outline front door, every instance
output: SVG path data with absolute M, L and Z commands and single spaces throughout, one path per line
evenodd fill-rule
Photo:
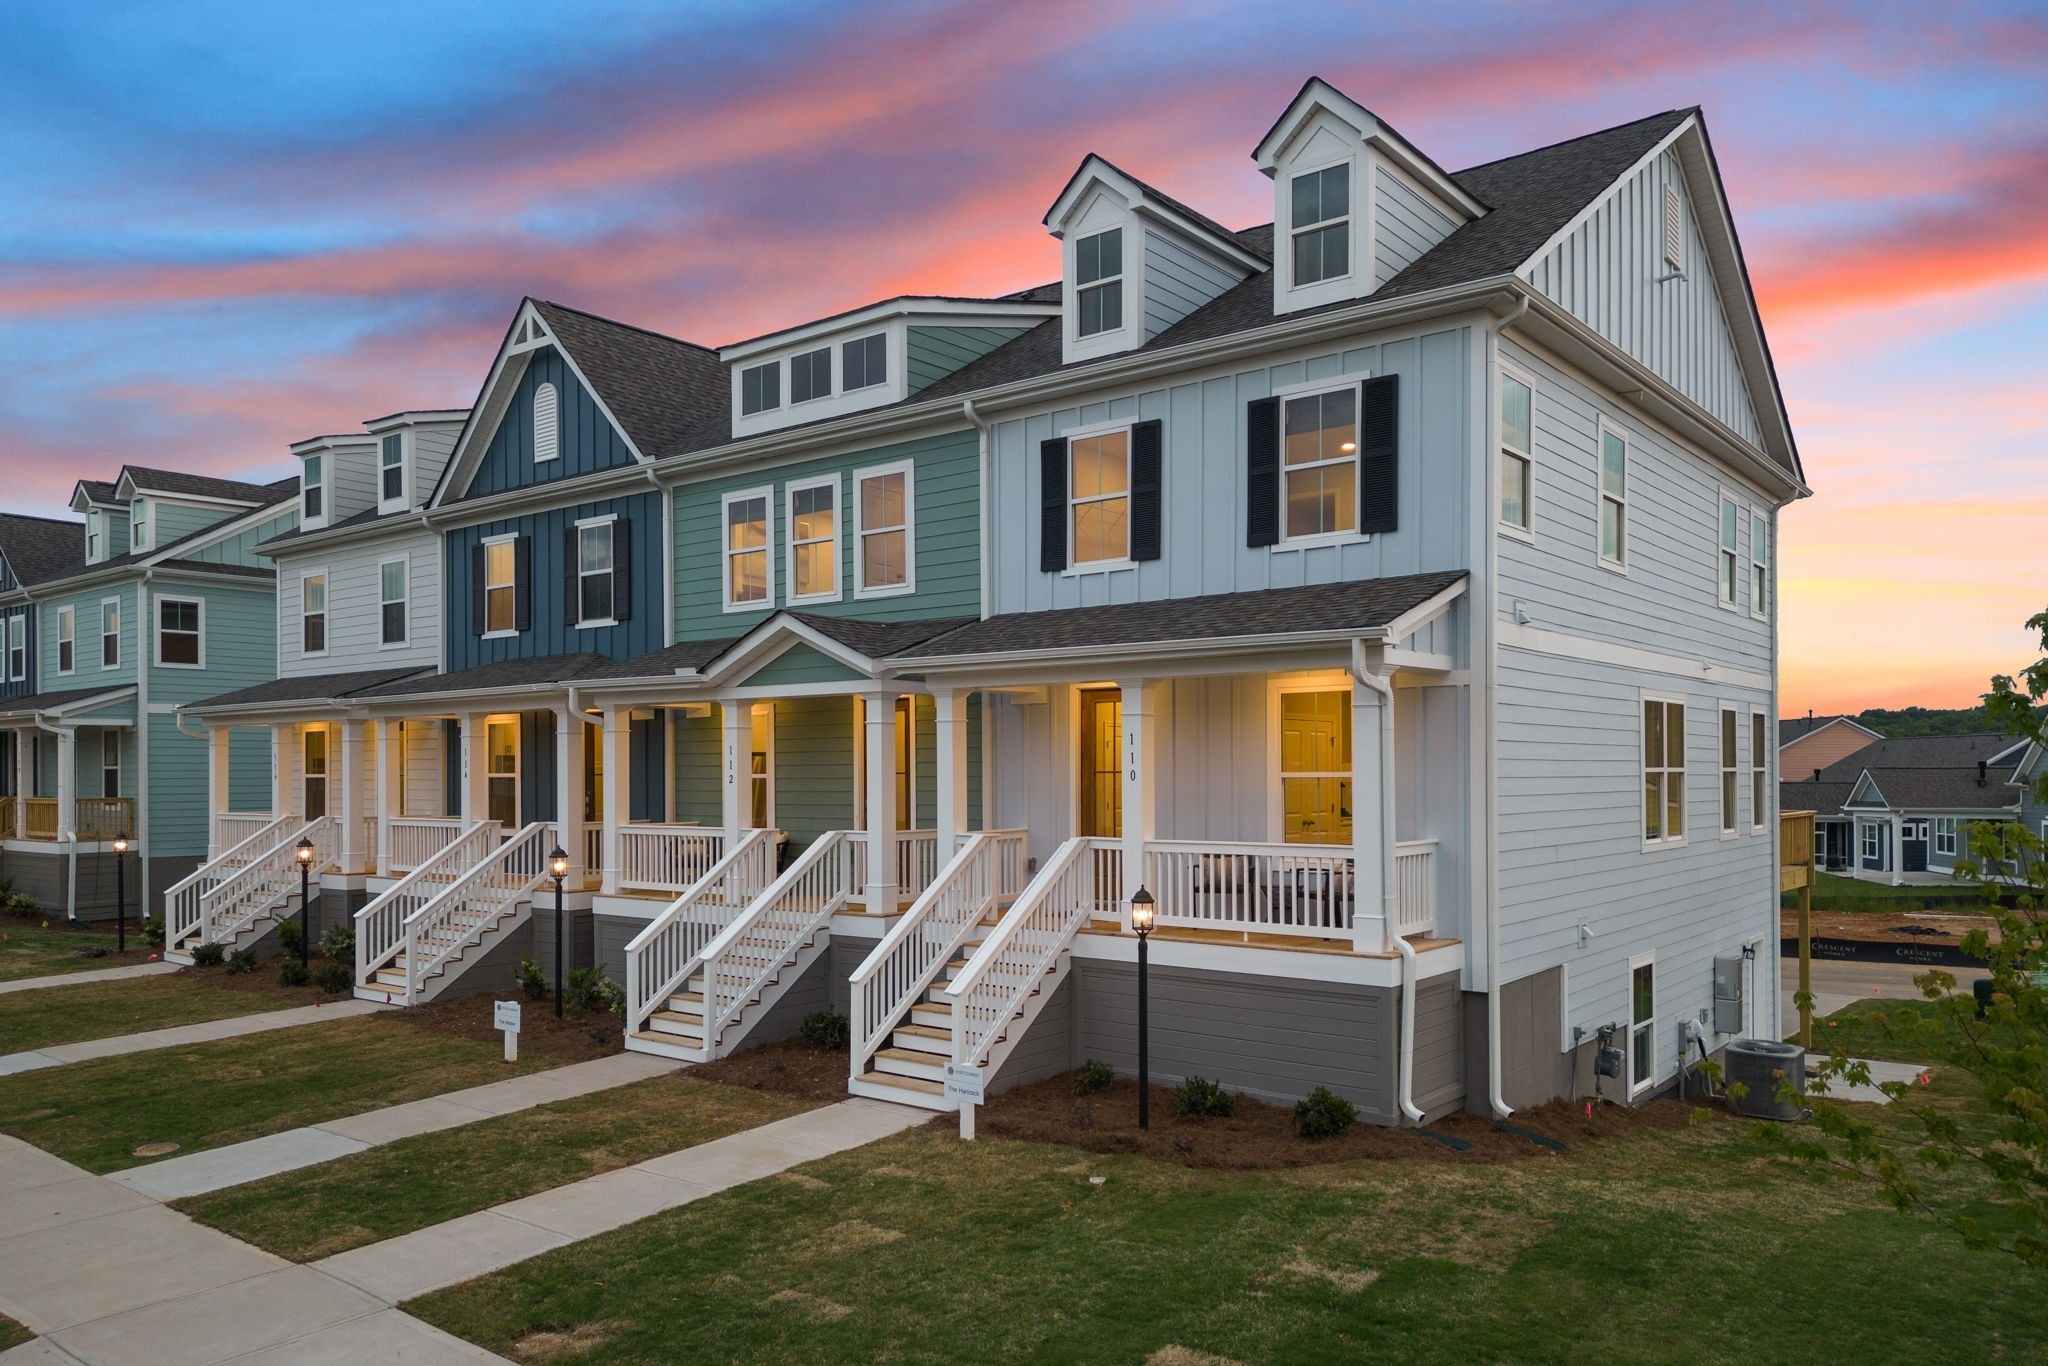
M 1084 690 L 1081 694 L 1080 729 L 1078 835 L 1116 839 L 1122 837 L 1121 694 L 1117 688 Z
M 327 815 L 328 735 L 325 726 L 310 726 L 303 732 L 303 796 L 304 816 L 307 821 L 319 819 Z
M 1902 821 L 1901 836 L 1902 870 L 1906 872 L 1927 872 L 1929 822 L 1924 819 Z

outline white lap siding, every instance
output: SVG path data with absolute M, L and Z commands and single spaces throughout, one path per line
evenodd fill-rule
M 279 676 L 296 677 L 409 667 L 433 668 L 439 664 L 442 601 L 439 544 L 433 535 L 397 536 L 311 547 L 278 559 Z M 382 637 L 382 563 L 403 558 L 408 566 L 408 633 L 404 645 L 385 646 Z M 327 651 L 310 657 L 303 652 L 303 577 L 320 571 L 327 575 Z

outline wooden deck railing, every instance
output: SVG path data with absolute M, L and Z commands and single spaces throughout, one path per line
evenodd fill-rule
M 55 798 L 32 797 L 24 799 L 25 820 L 24 833 L 27 839 L 55 841 L 59 831 L 59 801 Z
M 1779 813 L 1779 875 L 1780 893 L 1797 890 L 1798 930 L 1798 996 L 1802 1047 L 1811 1048 L 1811 919 L 1816 850 L 1815 841 L 1815 811 L 1794 811 Z

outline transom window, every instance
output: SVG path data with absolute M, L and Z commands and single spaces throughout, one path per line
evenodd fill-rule
M 72 607 L 59 608 L 56 619 L 57 671 L 61 674 L 71 674 L 75 668 L 75 613 Z
M 779 362 L 770 362 L 743 370 L 741 376 L 741 409 L 744 416 L 778 408 L 781 404 L 781 368 Z
M 380 564 L 380 642 L 385 645 L 401 645 L 407 643 L 409 634 L 409 568 L 406 560 L 393 560 Z
M 1070 445 L 1070 499 L 1072 563 L 1076 565 L 1129 559 L 1129 430 L 1122 430 L 1074 440 Z
M 837 503 L 838 481 L 833 481 L 791 486 L 788 491 L 789 547 L 790 601 L 837 597 L 839 560 Z
M 1641 1090 L 1655 1080 L 1655 1039 L 1656 1025 L 1654 971 L 1654 963 L 1642 963 L 1632 967 L 1630 988 L 1631 1092 Z
M 1737 807 L 1739 786 L 1738 777 L 1739 742 L 1737 711 L 1732 708 L 1723 708 L 1720 713 L 1721 813 L 1721 829 L 1724 834 L 1736 833 L 1739 819 Z
M 102 669 L 117 669 L 121 664 L 120 606 L 117 600 L 102 603 Z
M 1680 702 L 1646 699 L 1643 704 L 1643 799 L 1645 843 L 1681 842 L 1685 835 L 1685 767 L 1686 761 L 1685 706 Z
M 1750 607 L 1753 614 L 1760 616 L 1767 615 L 1769 610 L 1769 529 L 1767 519 L 1759 514 L 1752 514 L 1750 551 L 1751 557 L 1751 590 Z
M 1298 286 L 1344 276 L 1350 273 L 1349 252 L 1350 221 L 1349 168 L 1348 162 L 1293 177 L 1291 189 L 1294 264 L 1293 283 Z
M 1503 374 L 1501 378 L 1501 458 L 1499 481 L 1498 520 L 1503 525 L 1527 531 L 1531 525 L 1531 475 L 1533 454 L 1532 393 L 1528 385 L 1513 376 Z
M 842 343 L 842 389 L 848 391 L 886 383 L 887 377 L 887 356 L 886 335 L 879 334 Z
M 771 596 L 769 544 L 769 494 L 763 492 L 729 498 L 725 505 L 726 539 L 726 602 L 732 606 L 766 604 Z
M 1358 461 L 1357 390 L 1349 387 L 1325 393 L 1287 399 L 1283 406 L 1283 497 L 1286 537 L 1296 538 L 1354 531 L 1358 523 Z
M 306 575 L 302 581 L 302 647 L 305 654 L 324 654 L 327 647 L 327 580 L 324 574 Z
M 1600 556 L 1602 560 L 1617 565 L 1626 564 L 1627 447 L 1623 437 L 1603 427 L 1601 431 L 1600 506 Z
M 856 558 L 856 592 L 901 591 L 910 587 L 911 527 L 910 519 L 911 473 L 907 466 L 892 469 L 860 472 L 856 476 L 857 551 Z
M 203 667 L 203 649 L 202 604 L 194 599 L 159 598 L 157 602 L 158 610 L 157 637 L 157 660 L 159 664 L 180 667 Z
M 1292 843 L 1348 844 L 1353 834 L 1351 696 L 1347 690 L 1286 692 L 1280 695 L 1280 772 L 1283 841 Z
M 380 444 L 380 500 L 385 503 L 402 503 L 405 498 L 405 475 L 401 434 L 395 433 L 382 437 Z
M 504 632 L 509 633 L 517 630 L 517 555 L 515 539 L 510 537 L 484 543 L 485 592 L 485 630 L 487 634 Z
M 832 393 L 832 355 L 830 346 L 793 356 L 790 362 L 790 379 L 791 401 L 795 403 L 828 396 Z
M 577 525 L 577 557 L 578 624 L 609 623 L 615 617 L 615 523 L 608 521 Z
M 1078 336 L 1085 337 L 1118 330 L 1123 324 L 1121 228 L 1115 228 L 1077 240 L 1075 245 L 1078 318 Z
M 1740 579 L 1738 540 L 1740 513 L 1736 503 L 1724 497 L 1720 503 L 1720 601 L 1729 607 L 1736 604 Z
M 324 517 L 324 456 L 315 454 L 305 457 L 302 470 L 302 520 L 315 521 Z

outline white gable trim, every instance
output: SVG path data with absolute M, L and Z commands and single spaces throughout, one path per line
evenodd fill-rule
M 1357 129 L 1363 140 L 1444 202 L 1446 207 L 1469 220 L 1487 213 L 1487 207 L 1426 156 L 1368 110 L 1318 76 L 1309 80 L 1251 154 L 1260 172 L 1272 176 L 1290 143 L 1319 109 L 1325 111 Z
M 755 628 L 704 670 L 701 676 L 705 684 L 716 685 L 742 681 L 801 643 L 844 667 L 871 677 L 878 676 L 877 662 L 823 632 L 780 611 Z
M 1130 210 L 1161 223 L 1251 274 L 1267 268 L 1267 262 L 1238 244 L 1160 200 L 1145 183 L 1116 168 L 1095 153 L 1089 153 L 1042 220 L 1054 237 L 1064 239 L 1077 212 L 1088 203 L 1090 195 L 1099 188 L 1108 190 Z

